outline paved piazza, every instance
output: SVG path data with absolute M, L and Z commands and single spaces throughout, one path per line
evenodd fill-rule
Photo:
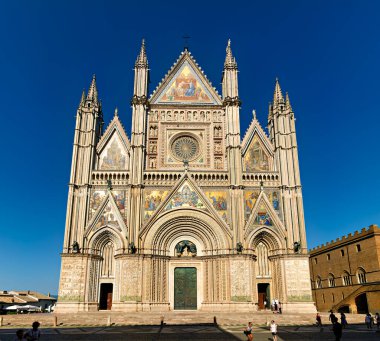
M 204 324 L 197 325 L 166 325 L 162 328 L 159 326 L 127 326 L 121 327 L 61 328 L 49 328 L 41 330 L 42 334 L 41 340 L 51 341 L 52 340 L 95 340 L 99 341 L 104 340 L 147 340 L 151 341 L 156 340 L 244 340 L 246 339 L 242 331 L 243 327 L 236 326 L 222 327 Z M 335 339 L 329 325 L 323 328 L 308 326 L 297 327 L 293 326 L 288 327 L 280 327 L 278 340 L 323 340 L 327 341 Z M 375 329 L 368 331 L 364 325 L 351 325 L 343 333 L 343 340 L 358 340 L 363 341 L 380 339 L 380 332 Z M 254 341 L 272 340 L 271 335 L 266 327 L 254 327 Z M 0 329 L 0 341 L 13 341 L 16 329 Z

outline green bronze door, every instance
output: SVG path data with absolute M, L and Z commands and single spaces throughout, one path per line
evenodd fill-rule
M 174 269 L 174 310 L 197 310 L 197 269 L 192 267 L 179 267 Z

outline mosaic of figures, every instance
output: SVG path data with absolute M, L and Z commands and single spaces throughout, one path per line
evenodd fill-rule
M 167 190 L 146 190 L 144 194 L 144 220 L 148 220 L 154 213 L 157 209 L 160 204 L 164 201 L 167 196 L 168 192 Z
M 196 122 L 222 122 L 223 118 L 223 110 L 216 110 L 212 111 L 208 110 L 152 110 L 149 114 L 150 122 L 154 122 L 177 121 L 175 122 L 182 121 L 187 122 L 191 121 Z
M 186 61 L 169 84 L 169 85 L 164 91 L 163 95 L 159 98 L 158 102 L 161 103 L 213 103 L 211 96 L 194 71 Z
M 259 138 L 255 135 L 244 157 L 244 162 L 245 168 L 247 172 L 262 171 L 269 171 L 269 158 L 260 142 L 259 143 Z
M 91 218 L 95 212 L 96 212 L 103 201 L 106 195 L 107 191 L 105 190 L 94 190 L 90 198 L 90 204 L 89 217 Z M 126 196 L 125 191 L 112 190 L 112 195 L 119 210 L 122 217 L 126 216 L 125 215 L 126 201 Z
M 127 155 L 123 148 L 120 140 L 115 133 L 103 152 L 101 153 L 99 161 L 100 163 L 99 170 L 122 170 L 126 169 Z
M 260 192 L 259 190 L 248 190 L 244 192 L 245 208 L 245 218 L 246 222 L 248 220 L 259 196 Z M 269 201 L 272 205 L 275 211 L 279 214 L 280 212 L 279 193 L 276 191 L 266 190 L 265 193 Z
M 191 207 L 201 209 L 206 209 L 206 208 L 196 192 L 192 189 L 190 185 L 186 183 L 184 183 L 180 188 L 171 198 L 168 204 L 166 205 L 165 210 L 166 211 L 174 208 L 178 208 L 183 207 L 181 208 Z
M 254 224 L 257 225 L 273 226 L 273 222 L 271 218 L 265 205 L 264 204 L 260 204 L 258 211 L 255 218 Z
M 222 217 L 226 222 L 227 220 L 227 193 L 224 191 L 206 191 L 205 193 L 208 199 L 209 199 L 213 206 L 216 210 Z
M 115 212 L 114 212 L 110 203 L 108 203 L 104 209 L 95 226 L 97 228 L 99 228 L 106 225 L 110 225 L 119 226 L 119 224 L 117 220 Z

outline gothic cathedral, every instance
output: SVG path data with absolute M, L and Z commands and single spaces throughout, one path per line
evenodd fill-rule
M 264 307 L 264 301 L 279 300 L 285 312 L 314 312 L 315 308 L 312 302 L 294 114 L 288 96 L 284 97 L 277 79 L 273 101 L 269 108 L 267 135 L 254 114 L 245 136 L 241 139 L 237 64 L 228 41 L 222 75 L 222 96 L 218 94 L 189 51 L 185 49 L 152 94 L 148 97 L 149 70 L 144 41 L 135 64 L 134 93 L 131 101 L 132 113 L 131 137 L 127 135 L 116 109 L 113 120 L 103 130 L 103 116 L 94 76 L 87 95 L 83 94 L 77 111 L 69 192 L 57 311 L 65 312 L 106 310 L 125 311 L 151 311 L 188 310 L 215 311 L 255 311 Z

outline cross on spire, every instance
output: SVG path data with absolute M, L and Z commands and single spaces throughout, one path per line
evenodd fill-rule
M 185 51 L 189 49 L 189 40 L 191 37 L 187 34 L 186 34 L 182 37 L 184 40 L 184 49 Z

